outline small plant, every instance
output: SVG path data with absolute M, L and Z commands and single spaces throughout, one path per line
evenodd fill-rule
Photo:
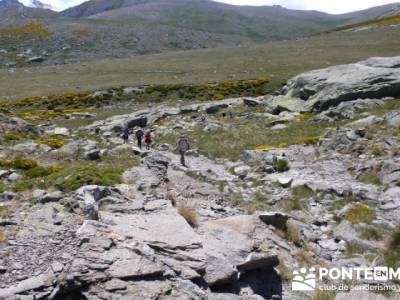
M 177 202 L 177 198 L 176 193 L 172 191 L 168 191 L 165 196 L 167 200 L 169 200 L 174 207 L 176 206 Z
M 347 257 L 351 257 L 355 255 L 356 254 L 360 254 L 364 253 L 365 250 L 362 248 L 355 245 L 349 244 L 351 243 L 346 243 L 346 247 L 345 252 Z
M 312 300 L 334 300 L 336 297 L 336 293 L 333 291 L 318 290 L 314 292 L 312 296 Z
M 36 178 L 45 177 L 55 173 L 60 172 L 64 169 L 64 166 L 62 165 L 55 165 L 57 166 L 44 167 L 40 166 L 34 167 L 36 168 L 31 169 L 26 172 L 25 173 L 26 176 L 32 178 Z
M 297 245 L 300 245 L 301 243 L 301 241 L 300 230 L 291 224 L 288 224 L 286 234 L 287 240 Z
M 367 184 L 371 184 L 380 186 L 383 184 L 381 180 L 377 174 L 376 172 L 372 171 L 368 172 L 366 172 L 362 174 L 359 178 L 359 181 L 364 183 Z
M 284 172 L 289 170 L 289 164 L 287 160 L 285 159 L 279 159 L 276 164 L 276 170 L 279 172 Z
M 37 167 L 38 164 L 36 160 L 26 158 L 18 157 L 13 162 L 13 167 L 17 169 L 25 170 L 29 170 L 34 168 Z
M 193 227 L 197 227 L 198 225 L 198 215 L 196 211 L 193 208 L 185 206 L 181 206 L 178 211 L 181 216 L 186 220 L 189 225 Z
M 362 230 L 360 235 L 363 239 L 370 240 L 380 240 L 382 239 L 382 235 L 377 229 L 373 228 L 367 228 Z
M 362 204 L 357 204 L 352 208 L 350 209 L 344 217 L 344 219 L 354 224 L 364 223 L 369 224 L 376 218 L 376 213 L 374 210 L 367 206 Z
M 375 156 L 383 156 L 385 153 L 384 149 L 381 146 L 377 145 L 373 145 L 371 148 L 371 154 Z
M 65 143 L 64 140 L 64 139 L 56 137 L 50 137 L 48 138 L 42 139 L 37 142 L 39 144 L 43 144 L 48 146 L 54 149 L 58 149 L 63 147 Z
M 399 267 L 400 267 L 400 227 L 398 228 L 392 232 L 389 243 L 385 252 L 384 253 L 385 262 L 387 266 L 395 269 Z
M 293 279 L 293 275 L 292 273 L 285 264 L 283 259 L 280 259 L 279 267 L 278 268 L 280 277 L 283 282 L 289 282 Z
M 296 198 L 293 198 L 285 200 L 282 202 L 282 206 L 285 210 L 290 211 L 301 210 L 305 209 L 305 205 L 304 204 L 300 199 Z
M 7 238 L 5 233 L 1 228 L 0 230 L 0 244 L 4 243 L 5 241 L 6 243 Z
M 303 139 L 302 143 L 306 145 L 315 145 L 319 143 L 320 139 L 319 137 L 308 137 Z

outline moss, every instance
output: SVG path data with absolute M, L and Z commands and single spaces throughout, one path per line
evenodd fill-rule
M 115 168 L 101 168 L 91 165 L 87 166 L 76 166 L 68 168 L 58 173 L 49 176 L 49 180 L 54 180 L 54 185 L 55 185 L 62 190 L 67 191 L 72 191 L 77 189 L 85 185 L 93 185 L 112 186 L 116 184 L 122 183 L 122 176 L 123 170 Z
M 29 170 L 34 168 L 37 167 L 38 164 L 36 160 L 21 157 L 17 157 L 13 162 L 13 167 L 17 169 L 25 170 Z
M 289 170 L 289 162 L 285 159 L 279 159 L 276 164 L 276 170 L 279 172 L 284 172 Z
M 367 206 L 363 204 L 357 204 L 352 208 L 350 209 L 344 217 L 344 219 L 354 224 L 364 223 L 369 224 L 376 218 L 376 213 L 374 210 Z
M 9 168 L 13 166 L 13 161 L 11 160 L 0 160 L 0 167 L 7 168 Z
M 47 138 L 41 139 L 36 142 L 39 144 L 43 144 L 48 146 L 54 149 L 58 149 L 63 147 L 65 144 L 65 143 L 64 139 L 57 137 L 49 137 Z
M 38 166 L 36 167 L 31 169 L 26 172 L 25 173 L 26 176 L 30 178 L 36 178 L 45 177 L 55 173 L 60 172 L 65 169 L 63 165 L 57 165 L 55 166 L 46 167 Z

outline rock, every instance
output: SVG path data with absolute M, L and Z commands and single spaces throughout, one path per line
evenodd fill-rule
M 56 202 L 60 200 L 65 197 L 65 194 L 63 192 L 59 191 L 55 191 L 44 195 L 37 200 L 41 203 L 43 203 Z
M 255 270 L 270 270 L 275 267 L 279 265 L 279 262 L 278 255 L 274 254 L 258 253 L 252 253 L 246 258 L 245 262 L 237 266 L 238 271 L 241 273 L 248 271 Z
M 101 150 L 99 149 L 95 149 L 88 151 L 83 154 L 85 155 L 83 155 L 85 159 L 95 161 L 93 160 L 97 160 L 101 158 Z
M 208 105 L 205 109 L 206 113 L 210 114 L 214 114 L 220 111 L 221 109 L 229 107 L 227 106 L 229 105 L 222 103 L 220 104 L 212 104 Z
M 358 120 L 351 123 L 347 125 L 349 127 L 355 129 L 363 128 L 383 122 L 383 119 L 375 116 L 369 116 L 369 117 Z
M 362 289 L 355 289 L 347 293 L 338 293 L 335 298 L 335 300 L 361 300 L 359 299 L 366 300 L 387 300 L 389 299 L 384 296 L 373 292 L 369 292 L 369 291 L 365 289 L 369 287 L 365 287 Z
M 293 181 L 293 178 L 287 177 L 279 177 L 278 180 L 278 182 L 281 186 L 286 188 L 290 187 Z
M 123 281 L 119 279 L 113 279 L 109 281 L 107 281 L 104 285 L 105 289 L 108 291 L 124 290 L 126 289 L 128 284 Z
M 41 132 L 38 127 L 31 124 L 19 118 L 15 117 L 11 117 L 7 115 L 0 113 L 0 133 L 2 134 L 7 133 L 11 133 L 15 132 L 19 133 L 30 132 L 38 134 Z
M 384 210 L 392 210 L 396 209 L 400 207 L 400 187 L 394 187 L 389 189 L 379 198 L 380 204 L 380 208 Z
M 69 136 L 70 134 L 70 130 L 68 128 L 60 127 L 56 127 L 55 129 L 54 127 L 53 134 L 56 135 Z
M 400 112 L 391 112 L 387 114 L 386 114 L 384 118 L 387 123 L 391 126 L 392 126 L 396 127 L 400 125 Z
M 233 171 L 235 172 L 233 173 L 239 176 L 244 177 L 250 172 L 251 168 L 249 166 L 245 165 L 241 165 L 234 167 Z
M 4 201 L 5 202 L 11 201 L 17 197 L 17 194 L 12 192 L 4 191 L 6 192 L 0 193 L 0 202 Z
M 334 230 L 334 235 L 336 240 L 342 240 L 351 245 L 362 249 L 369 250 L 375 250 L 379 249 L 379 246 L 371 241 L 369 241 L 358 238 L 358 235 L 356 231 L 348 221 L 342 221 Z
M 161 264 L 158 264 L 138 255 L 137 257 L 124 260 L 119 260 L 112 264 L 106 272 L 109 277 L 122 279 L 125 278 L 141 278 L 143 279 L 147 277 L 154 277 L 160 275 L 162 275 L 163 271 Z
M 55 278 L 53 273 L 46 273 L 20 281 L 17 285 L 9 287 L 10 288 L 0 289 L 0 298 L 5 298 L 10 297 L 17 294 L 21 294 L 30 291 L 43 288 L 46 287 L 52 286 L 54 281 L 55 281 Z
M 206 273 L 204 279 L 209 286 L 215 286 L 222 285 L 231 284 L 238 280 L 238 272 L 235 267 L 231 265 L 224 259 L 217 257 L 209 256 L 207 260 Z
M 258 216 L 262 221 L 268 225 L 271 225 L 277 228 L 282 230 L 286 230 L 287 228 L 287 221 L 289 220 L 289 216 L 283 213 L 275 212 L 264 212 L 258 215 Z
M 36 143 L 32 141 L 27 141 L 29 142 L 26 142 L 19 144 L 16 145 L 12 148 L 14 152 L 19 152 L 24 154 L 24 155 L 36 153 L 39 147 L 40 146 Z
M 26 61 L 29 63 L 38 63 L 43 62 L 47 59 L 45 57 L 39 56 L 35 56 L 30 58 Z
M 261 106 L 262 104 L 262 102 L 258 100 L 249 98 L 245 98 L 244 97 L 243 102 L 246 106 L 253 107 Z
M 53 262 L 51 266 L 54 273 L 59 273 L 63 271 L 64 267 L 65 266 L 61 263 L 57 261 Z
M 400 57 L 394 57 L 390 58 L 373 58 L 353 64 L 335 66 L 324 69 L 316 70 L 301 74 L 289 80 L 284 88 L 280 91 L 280 95 L 274 97 L 268 101 L 268 106 L 270 110 L 308 111 L 322 111 L 346 101 L 350 101 L 358 99 L 374 98 L 381 99 L 385 97 L 400 97 L 400 73 Z
M 10 174 L 7 179 L 9 182 L 14 183 L 21 179 L 22 177 L 23 176 L 15 172 L 14 172 Z
M 89 193 L 85 193 L 84 198 L 84 205 L 83 212 L 86 217 L 86 219 L 91 220 L 98 220 L 99 218 L 98 210 L 98 206 L 95 199 L 93 195 Z
M 282 130 L 287 128 L 287 125 L 283 124 L 277 124 L 273 126 L 269 129 L 272 130 Z
M 330 239 L 328 240 L 324 240 L 318 241 L 318 245 L 319 244 L 321 248 L 331 251 L 337 251 L 339 248 L 338 242 L 337 244 L 334 239 Z

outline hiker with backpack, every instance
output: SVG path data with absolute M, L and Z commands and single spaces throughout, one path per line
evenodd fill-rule
M 184 135 L 180 135 L 182 136 L 178 139 L 177 144 L 180 155 L 180 161 L 182 165 L 182 166 L 186 166 L 185 161 L 185 156 L 186 152 L 190 149 L 190 145 L 188 140 Z
M 124 144 L 127 144 L 129 139 L 130 131 L 128 127 L 125 127 L 123 131 L 123 132 L 122 136 Z
M 137 144 L 140 149 L 142 148 L 142 141 L 144 134 L 143 130 L 142 129 L 138 129 L 140 130 L 137 130 L 135 134 L 137 139 Z
M 150 131 L 149 129 L 145 135 L 145 140 L 146 150 L 150 150 L 150 146 L 152 143 L 151 129 Z

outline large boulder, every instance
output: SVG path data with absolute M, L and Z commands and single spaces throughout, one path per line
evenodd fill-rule
M 278 96 L 269 99 L 268 104 L 269 110 L 278 113 L 283 110 L 296 111 L 322 111 L 346 101 L 350 101 L 358 99 L 396 97 L 400 97 L 400 57 L 384 58 L 375 57 L 353 64 L 334 66 L 301 74 L 289 80 Z

